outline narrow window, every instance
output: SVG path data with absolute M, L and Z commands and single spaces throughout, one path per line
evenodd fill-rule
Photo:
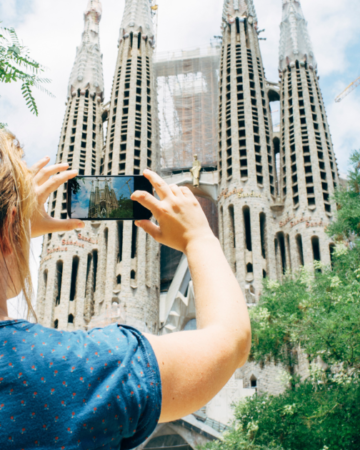
M 106 273 L 107 269 L 107 265 L 108 249 L 108 229 L 107 227 L 104 231 L 104 240 L 105 246 L 103 258 L 104 273 Z
M 286 238 L 287 254 L 288 264 L 290 271 L 291 269 L 291 251 L 290 242 L 289 233 L 288 235 L 287 233 Z
M 303 251 L 302 238 L 300 234 L 297 234 L 295 240 L 296 238 L 296 242 L 298 254 L 298 258 L 299 264 L 300 266 L 304 266 L 304 258 Z
M 92 252 L 93 256 L 93 292 L 97 291 L 96 290 L 97 276 L 98 255 L 98 251 L 96 250 L 95 250 Z
M 73 324 L 74 322 L 74 317 L 71 313 L 68 317 L 68 323 L 69 323 Z
M 220 228 L 220 240 L 222 245 L 224 245 L 224 230 L 223 213 L 223 208 L 221 205 L 220 210 L 220 218 L 219 222 Z
M 74 301 L 74 300 L 76 296 L 76 291 L 77 279 L 79 263 L 79 257 L 75 256 L 73 257 L 72 268 L 71 282 L 70 297 L 70 301 Z
M 236 248 L 235 226 L 234 208 L 233 205 L 230 205 L 229 208 L 230 229 L 230 241 L 234 249 L 235 248 Z
M 138 49 L 142 48 L 141 47 L 141 34 L 139 31 L 138 36 Z
M 137 249 L 137 228 L 135 224 L 133 222 L 132 229 L 132 235 L 131 252 L 131 257 L 132 259 L 136 257 Z
M 260 213 L 260 227 L 261 245 L 261 249 L 263 258 L 266 259 L 266 217 L 265 213 Z
M 251 230 L 251 224 L 250 209 L 247 205 L 243 208 L 243 212 L 245 231 L 245 244 L 246 248 L 248 251 L 252 251 L 252 247 Z
M 118 250 L 117 261 L 118 263 L 122 261 L 123 245 L 123 221 L 119 221 L 117 222 L 118 240 Z
M 134 280 L 136 279 L 136 274 L 134 270 L 132 270 L 131 273 L 131 279 Z
M 54 328 L 57 329 L 58 327 L 59 322 L 57 318 L 54 322 Z
M 60 304 L 61 293 L 62 281 L 63 267 L 63 263 L 62 261 L 58 261 L 56 264 L 56 286 L 55 291 L 56 295 L 55 298 L 55 302 L 56 306 Z
M 107 227 L 104 231 L 105 249 L 107 255 L 108 247 L 108 229 Z
M 118 275 L 116 279 L 117 280 L 117 284 L 120 285 L 121 283 L 121 275 Z
M 44 282 L 43 293 L 44 297 L 46 297 L 47 287 L 48 276 L 48 272 L 46 269 L 43 274 L 43 284 Z
M 251 388 L 256 388 L 257 386 L 257 379 L 253 374 L 250 378 L 250 384 Z
M 240 32 L 240 20 L 237 16 L 236 19 L 236 29 L 238 35 Z
M 278 239 L 280 250 L 282 270 L 283 275 L 286 271 L 287 264 L 286 261 L 286 256 L 285 239 L 284 234 L 285 233 L 281 232 L 279 233 L 278 234 Z
M 333 269 L 334 257 L 335 246 L 334 244 L 330 244 L 329 247 L 330 256 L 331 266 Z
M 313 236 L 311 240 L 312 244 L 313 256 L 314 261 L 321 261 L 320 248 L 319 238 L 317 236 Z

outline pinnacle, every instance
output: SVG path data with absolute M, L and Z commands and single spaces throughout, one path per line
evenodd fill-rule
M 121 28 L 123 34 L 128 33 L 135 32 L 139 31 L 145 35 L 152 37 L 154 33 L 151 12 L 151 6 L 149 0 L 125 0 L 125 6 Z
M 280 46 L 279 65 L 280 70 L 284 70 L 289 65 L 293 63 L 297 60 L 301 63 L 307 63 L 315 68 L 316 68 L 316 63 L 309 34 L 308 32 L 307 23 L 303 14 L 299 0 L 283 0 L 283 12 L 282 21 L 280 26 L 281 30 Z
M 69 87 L 68 96 L 74 95 L 74 92 L 79 89 L 81 90 L 88 89 L 99 94 L 103 93 L 104 85 L 103 79 L 102 58 L 100 50 L 99 25 L 101 19 L 102 7 L 100 0 L 89 0 L 84 16 L 84 29 L 80 46 L 77 49 L 76 57 L 69 81 Z
M 230 18 L 234 17 L 251 16 L 254 18 L 254 22 L 257 22 L 257 18 L 253 0 L 224 0 L 223 14 L 222 17 L 224 22 L 227 23 Z

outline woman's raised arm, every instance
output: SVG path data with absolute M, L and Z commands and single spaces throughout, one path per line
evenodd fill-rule
M 159 200 L 147 193 L 138 191 L 133 194 L 132 198 L 151 210 L 159 226 L 149 221 L 141 221 L 136 223 L 160 243 L 184 252 L 187 257 L 194 285 L 197 323 L 198 330 L 160 336 L 146 335 L 154 350 L 159 364 L 162 382 L 163 401 L 160 422 L 166 422 L 178 419 L 201 408 L 223 388 L 238 367 L 242 366 L 246 361 L 250 350 L 251 330 L 247 307 L 240 287 L 224 256 L 219 242 L 212 233 L 205 215 L 198 202 L 189 189 L 179 187 L 175 185 L 169 186 L 156 174 L 145 170 L 144 175 L 151 181 L 160 199 Z

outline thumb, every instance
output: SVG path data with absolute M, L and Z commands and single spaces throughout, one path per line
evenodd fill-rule
M 52 219 L 50 223 L 49 224 L 49 228 L 51 229 L 51 233 L 52 232 L 70 231 L 75 229 L 84 228 L 85 226 L 84 222 L 81 221 L 77 219 L 68 219 L 66 220 Z
M 135 221 L 135 225 L 142 229 L 157 241 L 160 242 L 161 234 L 161 232 L 160 227 L 157 226 L 152 222 L 148 220 L 137 220 L 139 221 Z

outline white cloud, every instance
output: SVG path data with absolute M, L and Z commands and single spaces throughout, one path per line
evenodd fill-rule
M 32 56 L 48 68 L 47 76 L 52 79 L 51 92 L 57 96 L 55 100 L 39 92 L 35 92 L 40 114 L 37 119 L 28 112 L 17 85 L 1 85 L 0 121 L 6 122 L 24 145 L 29 165 L 48 153 L 54 162 L 64 113 L 68 81 L 75 56 L 76 47 L 80 42 L 83 25 L 82 15 L 88 0 L 63 0 L 59 2 L 44 0 L 30 0 L 24 11 L 24 1 L 7 0 L 0 5 L 1 17 L 5 26 L 16 25 L 18 34 L 30 49 Z M 353 93 L 340 104 L 333 103 L 333 98 L 354 78 L 358 69 L 357 59 L 347 54 L 351 46 L 360 45 L 360 29 L 357 24 L 360 13 L 360 3 L 355 0 L 302 0 L 303 11 L 309 23 L 309 30 L 321 76 L 320 83 L 328 102 L 327 109 L 336 152 L 342 170 L 344 170 L 349 153 L 353 148 L 360 148 L 360 137 L 358 132 L 359 116 L 359 92 Z M 158 0 L 159 6 L 158 51 L 168 51 L 208 45 L 210 38 L 220 34 L 222 0 L 184 0 L 180 2 L 173 0 Z M 277 81 L 279 31 L 282 9 L 282 1 L 254 0 L 260 27 L 267 29 L 263 35 L 268 40 L 260 42 L 267 76 L 270 80 Z M 109 98 L 117 54 L 117 41 L 125 0 L 103 0 L 103 15 L 101 23 L 101 47 L 104 57 L 105 97 Z

